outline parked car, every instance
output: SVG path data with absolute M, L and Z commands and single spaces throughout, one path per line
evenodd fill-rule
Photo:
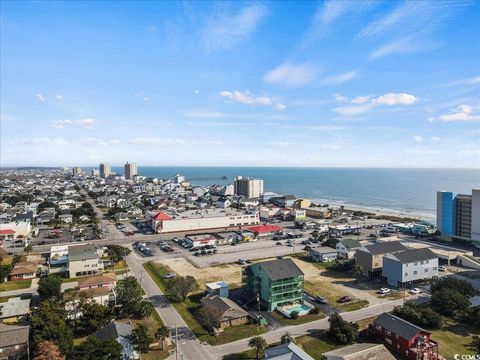
M 412 288 L 409 292 L 412 294 L 419 294 L 421 293 L 421 289 L 419 288 Z
M 337 301 L 337 302 L 342 303 L 346 303 L 352 301 L 352 298 L 348 296 L 344 296 L 340 298 Z
M 166 279 L 174 278 L 176 277 L 176 273 L 174 272 L 170 272 L 163 276 Z
M 438 269 L 439 271 L 444 272 L 447 270 L 445 266 L 439 266 Z
M 391 289 L 387 288 L 382 288 L 378 291 L 383 294 L 387 294 L 387 293 L 391 292 Z
M 240 265 L 246 265 L 247 263 L 245 260 L 241 259 L 239 259 L 238 262 Z
M 324 297 L 318 296 L 314 299 L 319 303 L 324 304 L 328 303 L 327 302 L 327 301 Z

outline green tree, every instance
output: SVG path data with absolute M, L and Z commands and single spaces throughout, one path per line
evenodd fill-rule
M 472 347 L 476 350 L 473 350 L 479 353 L 480 353 L 480 337 L 476 335 L 472 336 Z
M 295 343 L 295 339 L 291 333 L 290 331 L 289 331 L 282 335 L 281 340 L 281 344 L 284 344 Z
M 62 279 L 58 275 L 54 275 L 50 274 L 48 276 L 41 278 L 38 284 L 38 291 L 41 301 L 52 300 L 56 300 L 60 298 L 61 294 L 61 289 Z
M 359 326 L 357 323 L 345 321 L 339 314 L 335 313 L 330 316 L 329 321 L 330 322 L 329 335 L 335 338 L 339 342 L 343 344 L 350 344 L 355 342 L 358 338 L 358 332 Z
M 432 294 L 438 291 L 446 289 L 451 289 L 460 294 L 466 297 L 472 297 L 476 295 L 480 294 L 480 293 L 469 281 L 452 277 L 444 277 L 432 283 L 430 290 Z
M 441 327 L 443 323 L 443 318 L 437 313 L 428 307 L 422 307 L 411 301 L 407 301 L 404 306 L 398 306 L 393 309 L 393 314 L 421 327 L 432 329 L 436 329 Z
M 266 340 L 263 337 L 259 336 L 253 336 L 249 341 L 248 346 L 251 348 L 255 349 L 256 353 L 256 360 L 259 360 L 260 352 L 264 351 L 267 346 Z
M 130 254 L 131 250 L 125 247 L 118 245 L 107 245 L 107 249 L 106 252 L 110 260 L 115 264 L 122 260 L 124 260 L 126 256 Z
M 35 345 L 36 345 L 43 341 L 51 341 L 57 345 L 63 355 L 68 355 L 73 345 L 73 335 L 65 320 L 65 313 L 61 306 L 51 301 L 47 300 L 42 302 L 38 307 L 33 310 L 31 318 L 32 339 Z
M 154 310 L 154 308 L 153 304 L 148 301 L 144 300 L 141 300 L 134 305 L 131 314 L 132 316 L 137 319 L 141 319 L 150 316 Z
M 135 277 L 129 276 L 118 282 L 116 290 L 117 294 L 117 305 L 120 305 L 123 313 L 128 315 L 133 313 L 135 305 L 142 300 L 142 290 Z
M 71 359 L 76 360 L 116 360 L 121 359 L 123 346 L 114 339 L 106 340 L 100 340 L 94 336 L 90 336 L 83 342 L 77 346 L 73 349 Z
M 290 318 L 293 319 L 297 319 L 299 316 L 299 312 L 297 311 L 292 311 L 290 314 Z
M 179 301 L 184 301 L 189 293 L 197 289 L 198 285 L 194 277 L 190 276 L 177 276 L 169 281 L 167 285 L 167 291 L 172 295 Z
M 0 283 L 3 283 L 10 273 L 12 269 L 11 263 L 6 265 L 0 265 Z
M 164 343 L 167 338 L 170 337 L 171 333 L 170 329 L 166 326 L 165 325 L 161 325 L 157 330 L 155 333 L 155 338 L 159 340 L 161 343 L 161 348 L 163 351 L 164 347 Z
M 221 311 L 217 308 L 212 306 L 207 306 L 200 309 L 198 315 L 198 319 L 201 325 L 208 330 L 210 334 L 214 334 L 215 328 L 219 327 L 220 320 L 222 315 Z
M 114 312 L 112 307 L 102 305 L 95 302 L 88 302 L 83 305 L 82 309 L 81 324 L 83 329 L 90 333 L 101 328 L 110 322 L 114 317 Z
M 444 315 L 449 316 L 457 315 L 466 313 L 470 306 L 470 301 L 466 296 L 459 292 L 455 289 L 451 288 L 442 288 L 431 293 L 431 307 L 437 312 Z
M 33 248 L 33 247 L 30 243 L 29 245 L 25 246 L 24 251 L 25 252 L 28 254 L 32 252 Z
M 140 353 L 144 353 L 148 352 L 150 344 L 152 343 L 152 339 L 149 335 L 147 327 L 144 325 L 140 325 L 140 326 L 133 330 L 132 329 L 132 334 L 130 336 L 130 340 L 135 350 Z

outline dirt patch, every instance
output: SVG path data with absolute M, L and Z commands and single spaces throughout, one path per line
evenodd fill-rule
M 203 268 L 197 268 L 183 258 L 173 258 L 167 259 L 158 262 L 166 265 L 178 274 L 183 276 L 190 275 L 194 277 L 202 288 L 206 283 L 213 282 L 222 280 L 235 287 L 241 285 L 242 280 L 241 277 L 241 266 L 236 264 L 225 264 Z

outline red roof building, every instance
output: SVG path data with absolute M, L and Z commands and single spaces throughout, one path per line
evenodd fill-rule
M 256 226 L 253 226 L 248 228 L 247 230 L 252 232 L 255 233 L 262 234 L 264 235 L 274 233 L 282 230 L 282 227 L 275 225 L 260 225 Z
M 172 219 L 169 215 L 162 211 L 160 212 L 154 216 L 152 218 L 153 221 L 159 221 L 170 220 Z
M 0 235 L 14 235 L 16 232 L 14 230 L 10 229 L 2 229 L 4 230 L 0 230 Z

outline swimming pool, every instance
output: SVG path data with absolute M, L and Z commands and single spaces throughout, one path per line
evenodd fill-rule
M 299 305 L 294 305 L 289 307 L 285 307 L 281 309 L 286 315 L 290 317 L 290 314 L 295 311 L 301 316 L 309 313 L 311 309 L 312 308 L 304 304 L 297 304 Z

